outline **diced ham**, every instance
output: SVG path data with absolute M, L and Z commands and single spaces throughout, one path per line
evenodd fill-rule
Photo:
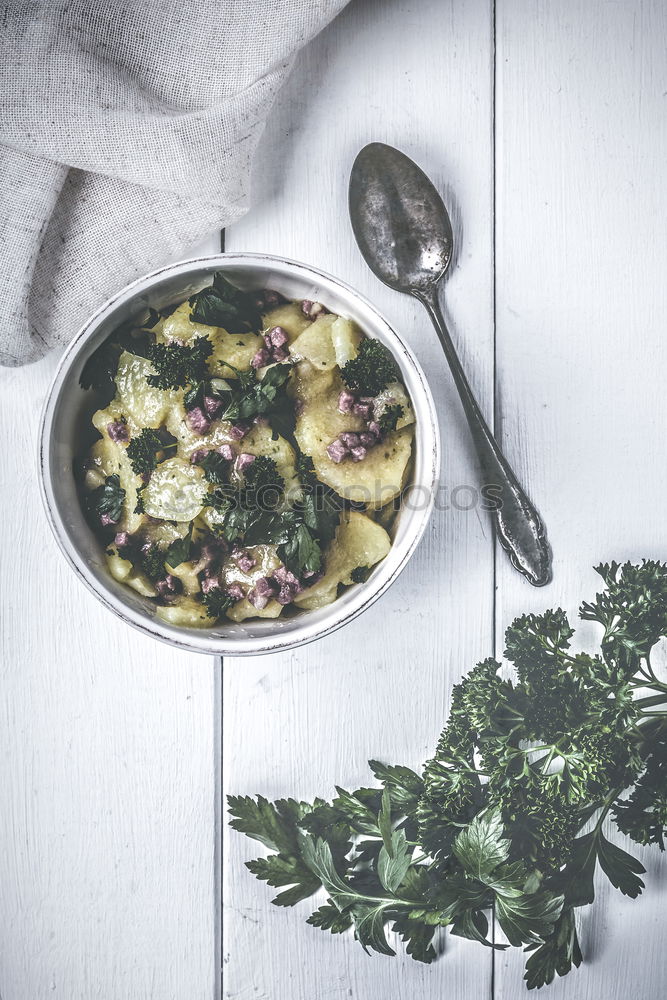
M 244 592 L 240 584 L 234 583 L 229 586 L 226 591 L 227 594 L 236 601 L 241 600 L 245 597 Z
M 117 519 L 112 518 L 108 513 L 101 514 L 99 519 L 102 526 L 107 527 L 117 523 Z
M 225 443 L 218 448 L 217 451 L 226 461 L 233 461 L 235 457 L 234 451 L 231 445 Z
M 112 421 L 107 426 L 107 431 L 111 440 L 117 443 L 125 442 L 129 441 L 129 430 L 126 424 L 122 421 Z
M 249 427 L 245 424 L 236 424 L 231 427 L 229 431 L 229 435 L 235 440 L 240 440 L 247 434 Z
M 192 452 L 190 456 L 190 462 L 193 464 L 198 464 L 204 460 L 209 453 L 209 449 L 204 448 L 198 449 Z
M 360 443 L 359 433 L 347 431 L 341 433 L 339 436 L 340 441 L 348 448 L 352 448 L 357 447 Z
M 244 472 L 249 466 L 253 464 L 255 460 L 255 456 L 248 453 L 242 453 L 236 458 L 235 470 L 240 473 Z
M 267 347 L 261 347 L 255 354 L 252 359 L 251 364 L 252 368 L 257 369 L 266 366 L 270 361 L 271 356 Z
M 251 604 L 258 609 L 263 609 L 275 595 L 277 591 L 277 587 L 267 577 L 261 577 L 256 583 L 253 589 L 248 593 L 247 597 Z
M 220 583 L 219 578 L 215 575 L 210 574 L 210 571 L 207 571 L 201 581 L 201 589 L 203 593 L 207 594 L 215 590 L 220 588 Z
M 339 412 L 347 413 L 351 412 L 355 403 L 355 397 L 350 391 L 344 390 L 339 394 L 338 405 Z
M 130 536 L 128 532 L 118 532 L 115 537 L 114 543 L 118 549 L 126 548 L 130 543 Z
M 381 429 L 379 423 L 376 421 L 370 421 L 368 425 L 368 432 L 372 433 L 378 440 L 381 436 Z
M 372 447 L 377 443 L 377 439 L 375 435 L 369 432 L 363 432 L 359 434 L 360 444 L 367 448 Z
M 255 306 L 261 311 L 278 306 L 286 301 L 284 297 L 277 291 L 269 289 L 265 289 L 255 298 Z
M 249 555 L 249 553 L 244 550 L 240 550 L 234 554 L 233 557 L 237 565 L 242 572 L 247 573 L 256 566 L 256 560 Z
M 279 592 L 275 598 L 281 605 L 286 605 L 292 602 L 297 594 L 301 593 L 303 588 L 296 576 L 283 565 L 274 571 L 273 578 L 279 585 Z
M 216 418 L 222 407 L 222 401 L 216 397 L 212 396 L 204 396 L 204 409 L 207 416 L 212 420 Z
M 364 446 L 360 445 L 359 446 L 351 448 L 350 453 L 353 461 L 357 462 L 361 461 L 365 459 L 367 453 L 367 449 Z
M 270 329 L 264 337 L 267 347 L 279 348 L 284 346 L 288 341 L 288 335 L 284 328 L 280 326 L 275 326 Z
M 228 546 L 222 538 L 212 540 L 203 545 L 200 552 L 199 565 L 200 568 L 210 570 L 218 565 L 227 551 Z
M 353 406 L 353 413 L 358 416 L 367 421 L 371 416 L 372 408 L 371 404 L 359 402 L 356 402 Z
M 199 435 L 203 435 L 207 433 L 210 428 L 211 423 L 203 409 L 200 407 L 195 407 L 187 412 L 186 417 L 188 425 L 193 432 Z
M 329 457 L 334 463 L 339 464 L 349 453 L 348 449 L 338 438 L 329 445 L 326 450 Z
M 318 316 L 327 312 L 328 311 L 322 303 L 316 302 L 309 300 L 303 300 L 301 304 L 301 310 L 306 317 L 314 321 Z
M 156 582 L 155 587 L 159 595 L 166 598 L 179 592 L 182 586 L 181 581 L 177 578 L 170 574 L 167 574 L 165 578 Z

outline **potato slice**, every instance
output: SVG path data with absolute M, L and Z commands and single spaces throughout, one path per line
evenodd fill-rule
M 234 584 L 240 585 L 246 593 L 253 588 L 259 579 L 270 575 L 282 564 L 274 545 L 260 544 L 259 545 L 246 547 L 245 550 L 251 558 L 255 560 L 255 566 L 245 572 L 239 568 L 236 561 L 232 558 L 226 560 L 221 571 L 222 583 L 225 589 Z
M 190 321 L 191 307 L 187 299 L 165 320 L 158 340 L 166 342 L 177 341 L 185 344 L 198 337 L 207 337 L 213 345 L 213 351 L 208 361 L 209 372 L 213 375 L 224 377 L 230 375 L 230 369 L 223 369 L 222 362 L 227 361 L 239 370 L 249 370 L 254 353 L 264 344 L 261 336 L 252 333 L 234 334 L 228 332 L 223 328 Z
M 118 531 L 135 532 L 146 520 L 144 515 L 135 513 L 139 490 L 142 485 L 141 478 L 134 473 L 124 444 L 114 442 L 107 436 L 102 436 L 90 449 L 88 460 L 90 468 L 86 476 L 86 485 L 94 488 L 94 473 L 99 474 L 103 480 L 112 475 L 119 475 L 121 489 L 125 490 L 122 514 L 117 526 Z
M 293 448 L 286 439 L 280 436 L 273 440 L 271 427 L 263 424 L 252 425 L 249 431 L 241 441 L 236 443 L 236 450 L 257 456 L 262 455 L 267 456 L 275 461 L 279 473 L 285 481 L 285 492 L 289 499 L 301 491 L 296 469 L 296 455 Z
M 107 566 L 112 577 L 120 582 L 126 582 L 131 573 L 134 568 L 132 562 L 120 556 L 116 548 L 110 548 L 105 551 L 105 555 Z
M 203 510 L 202 498 L 206 490 L 203 470 L 198 466 L 185 461 L 177 456 L 163 462 L 152 472 L 151 477 L 143 492 L 145 514 L 164 520 L 175 520 L 181 522 L 190 522 Z
M 246 598 L 237 602 L 228 609 L 226 613 L 228 618 L 235 622 L 240 622 L 250 618 L 268 618 L 273 619 L 279 617 L 284 607 L 275 600 L 270 600 L 264 608 L 260 609 L 254 607 Z
M 323 314 L 308 326 L 290 345 L 290 354 L 297 360 L 307 359 L 318 370 L 333 369 L 337 363 L 332 336 L 332 328 L 337 318 L 331 314 Z
M 350 511 L 343 514 L 335 536 L 325 555 L 325 574 L 318 582 L 295 597 L 294 603 L 303 609 L 312 610 L 328 605 L 336 599 L 339 584 L 348 585 L 352 583 L 351 573 L 358 566 L 371 567 L 384 558 L 390 550 L 391 542 L 388 534 L 381 526 L 363 514 L 355 511 Z
M 120 358 L 116 377 L 117 401 L 121 408 L 139 427 L 157 428 L 164 422 L 178 395 L 176 390 L 162 390 L 149 386 L 145 377 L 155 371 L 149 360 L 125 351 Z
M 335 354 L 336 364 L 342 368 L 346 363 L 357 355 L 362 336 L 361 332 L 354 322 L 343 317 L 336 317 L 331 329 L 331 336 Z
M 403 414 L 399 419 L 396 426 L 397 430 L 414 423 L 415 417 L 410 400 L 402 384 L 398 382 L 391 382 L 376 398 L 375 413 L 378 418 L 388 407 L 395 405 L 401 405 L 403 408 Z
M 307 327 L 311 325 L 311 321 L 303 314 L 299 303 L 289 302 L 273 309 L 263 315 L 264 331 L 278 325 L 284 328 L 291 343 Z
M 337 376 L 331 385 L 323 386 L 318 378 L 315 384 L 300 371 L 297 386 L 304 407 L 297 418 L 295 435 L 301 451 L 312 457 L 317 477 L 347 499 L 365 503 L 374 508 L 383 506 L 402 490 L 405 471 L 411 456 L 412 428 L 389 433 L 379 445 L 369 449 L 364 460 L 358 463 L 346 458 L 339 464 L 334 463 L 327 454 L 326 447 L 344 431 L 362 431 L 365 426 L 364 421 L 353 414 L 338 412 L 338 399 L 343 384 Z
M 180 457 L 189 460 L 192 453 L 201 449 L 215 450 L 223 444 L 237 444 L 230 434 L 232 424 L 228 421 L 215 420 L 206 434 L 200 435 L 191 429 L 187 421 L 185 408 L 181 397 L 175 403 L 167 417 L 166 422 L 167 429 L 178 441 L 177 452 Z
M 94 426 L 103 436 L 109 437 L 108 428 L 110 424 L 119 422 L 125 420 L 130 438 L 136 436 L 142 431 L 140 425 L 134 420 L 130 414 L 126 412 L 120 399 L 116 397 L 106 407 L 95 412 L 91 418 Z
M 187 596 L 181 596 L 166 605 L 159 605 L 156 609 L 157 617 L 167 623 L 182 627 L 199 628 L 213 627 L 216 623 L 216 619 L 208 615 L 205 605 L 201 604 Z
M 170 574 L 180 580 L 182 585 L 184 594 L 189 596 L 197 594 L 201 592 L 201 588 L 197 571 L 198 561 L 184 561 L 175 567 L 165 564 L 167 569 Z

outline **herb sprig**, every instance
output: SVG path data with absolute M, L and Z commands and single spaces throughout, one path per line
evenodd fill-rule
M 575 918 L 577 909 L 594 901 L 594 877 L 597 867 L 620 892 L 634 899 L 644 888 L 642 863 L 607 837 L 608 823 L 639 844 L 656 844 L 662 851 L 667 827 L 667 683 L 659 678 L 651 660 L 651 649 L 667 632 L 667 564 L 645 560 L 641 565 L 609 563 L 597 568 L 606 588 L 580 610 L 580 618 L 601 624 L 604 632 L 598 654 L 571 653 L 572 629 L 562 609 L 517 618 L 507 631 L 505 656 L 515 665 L 514 680 L 502 679 L 497 660 L 483 660 L 453 691 L 451 715 L 433 756 L 420 775 L 405 767 L 369 762 L 381 788 L 337 789 L 336 799 L 311 803 L 230 796 L 231 826 L 266 846 L 272 854 L 247 864 L 252 874 L 281 890 L 273 902 L 287 907 L 323 888 L 328 900 L 309 917 L 309 924 L 337 934 L 351 928 L 364 949 L 394 955 L 385 932 L 388 927 L 399 934 L 413 959 L 428 963 L 435 959 L 438 928 L 494 948 L 523 947 L 527 955 L 525 978 L 528 989 L 541 987 L 582 963 Z M 508 943 L 492 943 L 487 933 L 491 906 Z
M 222 327 L 229 333 L 237 333 L 254 332 L 260 330 L 262 325 L 262 316 L 257 304 L 257 293 L 243 291 L 237 288 L 228 281 L 221 272 L 215 272 L 211 285 L 203 289 L 188 299 L 192 310 L 190 317 L 193 321 L 213 326 Z

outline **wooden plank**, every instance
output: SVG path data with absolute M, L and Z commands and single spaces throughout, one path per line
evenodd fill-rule
M 58 996 L 74 1000 L 215 997 L 218 960 L 215 945 L 218 895 L 214 879 L 216 847 L 215 806 L 220 749 L 213 721 L 220 705 L 213 659 L 171 650 L 114 619 L 76 579 L 61 556 L 47 526 L 36 485 L 38 413 L 58 359 L 53 355 L 26 369 L 0 370 L 1 438 L 6 461 L 0 471 L 1 523 L 0 682 L 0 882 L 2 886 L 0 988 L 4 1000 Z
M 428 320 L 417 304 L 386 289 L 366 269 L 355 246 L 347 217 L 347 180 L 354 155 L 369 140 L 389 141 L 417 159 L 447 194 L 457 228 L 457 266 L 448 283 L 447 296 L 454 334 L 479 397 L 491 412 L 493 378 L 491 156 L 491 6 L 485 1 L 356 2 L 303 54 L 277 105 L 258 156 L 253 211 L 227 234 L 227 249 L 264 251 L 297 258 L 332 271 L 367 294 L 412 343 L 429 376 L 442 416 L 444 494 L 449 500 L 454 487 L 478 482 L 459 404 Z M 488 525 L 482 512 L 441 509 L 435 514 L 427 536 L 402 578 L 372 610 L 337 634 L 295 652 L 249 660 L 224 660 L 224 782 L 227 793 L 260 793 L 269 797 L 331 795 L 335 781 L 351 788 L 369 781 L 368 757 L 419 766 L 432 752 L 447 714 L 452 685 L 493 643 L 493 550 Z M 270 906 L 271 890 L 250 877 L 242 864 L 262 849 L 232 831 L 225 835 L 223 996 L 237 1000 L 291 998 L 457 997 L 484 997 L 490 990 L 491 958 L 474 944 L 451 938 L 441 961 L 429 969 L 406 958 L 367 957 L 349 938 L 335 938 L 305 925 L 309 901 L 289 911 Z
M 501 554 L 498 561 L 498 643 L 502 649 L 502 629 L 517 613 L 561 605 L 575 618 L 579 602 L 594 594 L 598 580 L 590 567 L 602 560 L 667 556 L 664 504 L 667 472 L 660 456 L 667 416 L 664 388 L 667 233 L 663 177 L 667 151 L 665 39 L 667 27 L 663 0 L 536 2 L 532 0 L 500 0 L 497 5 L 497 391 L 503 445 L 545 516 L 554 549 L 554 584 L 537 594 L 510 569 Z M 635 1000 L 653 1000 L 667 991 L 667 972 L 663 952 L 666 868 L 657 850 L 643 851 L 626 842 L 648 867 L 647 888 L 640 901 L 627 900 L 604 881 L 594 907 L 581 912 L 580 927 L 586 965 L 549 989 L 550 999 L 623 1000 L 630 991 Z M 497 997 L 516 999 L 522 992 L 520 958 L 514 953 L 496 960 Z

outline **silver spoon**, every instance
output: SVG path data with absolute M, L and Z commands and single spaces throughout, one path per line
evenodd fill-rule
M 437 285 L 448 269 L 452 258 L 453 238 L 451 223 L 443 201 L 430 180 L 416 164 L 397 149 L 382 143 L 370 143 L 358 154 L 351 172 L 349 192 L 349 208 L 354 235 L 365 260 L 373 272 L 392 289 L 415 296 L 425 307 L 436 329 L 465 411 L 485 481 L 497 488 L 498 504 L 494 517 L 497 536 L 515 568 L 535 586 L 542 586 L 551 580 L 551 553 L 541 519 L 520 485 L 485 421 L 459 361 L 438 302 Z

